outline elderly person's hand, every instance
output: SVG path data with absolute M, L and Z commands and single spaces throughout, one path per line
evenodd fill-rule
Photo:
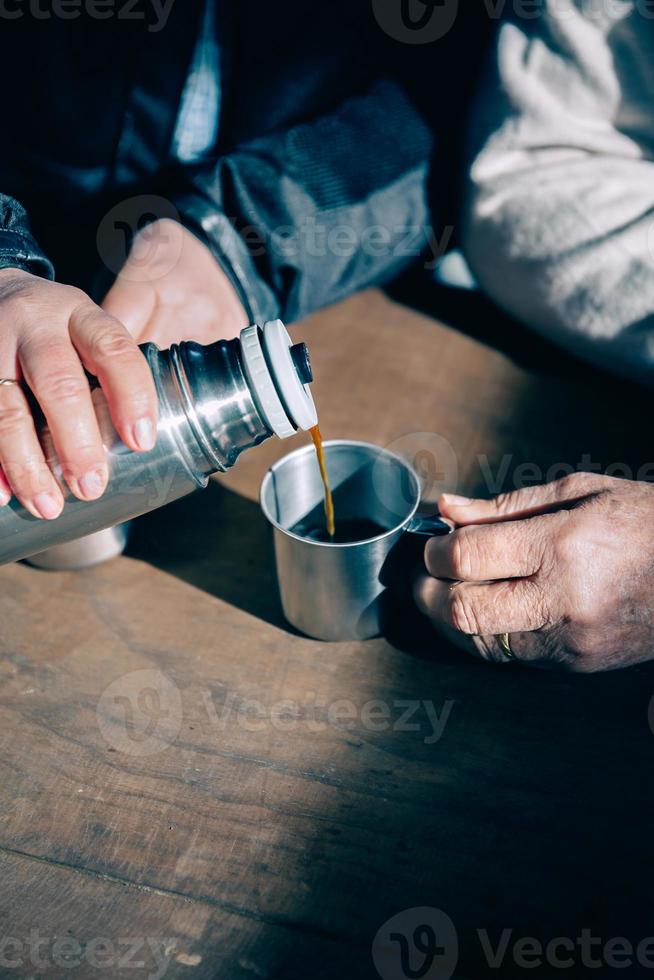
M 235 337 L 248 322 L 248 316 L 231 282 L 206 245 L 180 224 L 170 219 L 161 219 L 147 226 L 135 237 L 128 258 L 102 304 L 102 308 L 125 325 L 139 344 L 150 340 L 163 349 L 184 340 L 193 340 L 207 345 L 219 339 Z
M 444 495 L 440 502 L 441 513 L 456 526 L 451 536 L 429 540 L 424 554 L 428 573 L 416 582 L 415 593 L 419 608 L 451 637 L 463 642 L 486 660 L 510 662 L 499 637 L 507 633 L 514 658 L 534 665 L 561 667 L 577 671 L 595 671 L 626 666 L 654 657 L 654 485 L 588 474 L 577 474 L 552 483 L 511 493 L 486 501 Z

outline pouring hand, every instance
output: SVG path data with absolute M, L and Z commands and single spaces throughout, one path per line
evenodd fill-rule
M 64 504 L 61 487 L 47 464 L 37 432 L 27 387 L 45 416 L 66 482 L 74 495 L 84 500 L 96 499 L 103 494 L 108 478 L 106 459 L 85 371 L 97 376 L 106 395 L 114 425 L 125 443 L 135 450 L 147 450 L 153 446 L 156 432 L 157 400 L 151 373 L 132 336 L 118 320 L 104 312 L 82 290 L 38 277 L 19 269 L 6 268 L 0 271 L 0 327 L 3 335 L 0 351 L 0 377 L 20 382 L 0 386 L 0 505 L 7 504 L 14 494 L 34 517 L 52 519 L 58 516 Z

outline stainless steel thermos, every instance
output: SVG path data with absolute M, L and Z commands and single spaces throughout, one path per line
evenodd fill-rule
M 318 424 L 309 386 L 312 379 L 308 352 L 304 344 L 293 345 L 283 324 L 278 320 L 266 323 L 263 328 L 253 325 L 243 329 L 240 338 L 204 346 L 192 342 L 182 343 L 162 352 L 152 343 L 141 347 L 154 377 L 159 399 L 159 416 L 156 446 L 148 453 L 135 453 L 123 444 L 113 428 L 102 389 L 95 388 L 93 397 L 109 465 L 109 483 L 102 498 L 85 503 L 72 496 L 61 481 L 66 495 L 64 511 L 54 522 L 36 519 L 14 499 L 0 511 L 0 564 L 16 561 L 124 522 L 164 505 L 199 488 L 205 487 L 211 474 L 231 468 L 242 453 L 274 435 L 284 438 Z M 61 473 L 48 431 L 43 429 L 42 438 L 49 464 L 61 480 Z

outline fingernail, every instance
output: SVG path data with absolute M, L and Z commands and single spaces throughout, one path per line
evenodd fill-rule
M 93 500 L 101 496 L 106 485 L 106 472 L 99 470 L 89 471 L 80 478 L 79 485 L 82 494 L 86 499 Z
M 145 417 L 138 420 L 135 424 L 133 430 L 134 440 L 139 449 L 145 451 L 151 450 L 154 446 L 156 440 L 154 427 L 150 418 Z
M 456 506 L 469 504 L 472 498 L 454 494 L 444 493 L 441 498 L 446 505 L 451 505 Z
M 60 501 L 51 493 L 40 493 L 33 499 L 33 504 L 36 509 L 43 518 L 48 520 L 52 520 L 59 516 L 61 509 Z

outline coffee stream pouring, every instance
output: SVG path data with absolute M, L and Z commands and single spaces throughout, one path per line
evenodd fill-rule
M 317 426 L 317 416 L 309 385 L 313 381 L 307 347 L 302 343 L 293 345 L 281 320 L 274 320 L 261 327 L 250 325 L 241 332 L 240 338 L 204 346 L 189 341 L 161 351 L 151 342 L 141 346 L 153 375 L 159 399 L 159 415 L 156 446 L 149 453 L 135 453 L 123 444 L 114 430 L 102 389 L 94 390 L 93 397 L 109 465 L 109 483 L 103 496 L 92 502 L 79 501 L 66 489 L 48 430 L 40 433 L 49 464 L 60 480 L 65 493 L 64 511 L 54 522 L 35 519 L 15 498 L 0 511 L 0 564 L 19 560 L 137 517 L 207 485 L 210 475 L 231 468 L 245 451 L 276 435 L 282 439 Z

